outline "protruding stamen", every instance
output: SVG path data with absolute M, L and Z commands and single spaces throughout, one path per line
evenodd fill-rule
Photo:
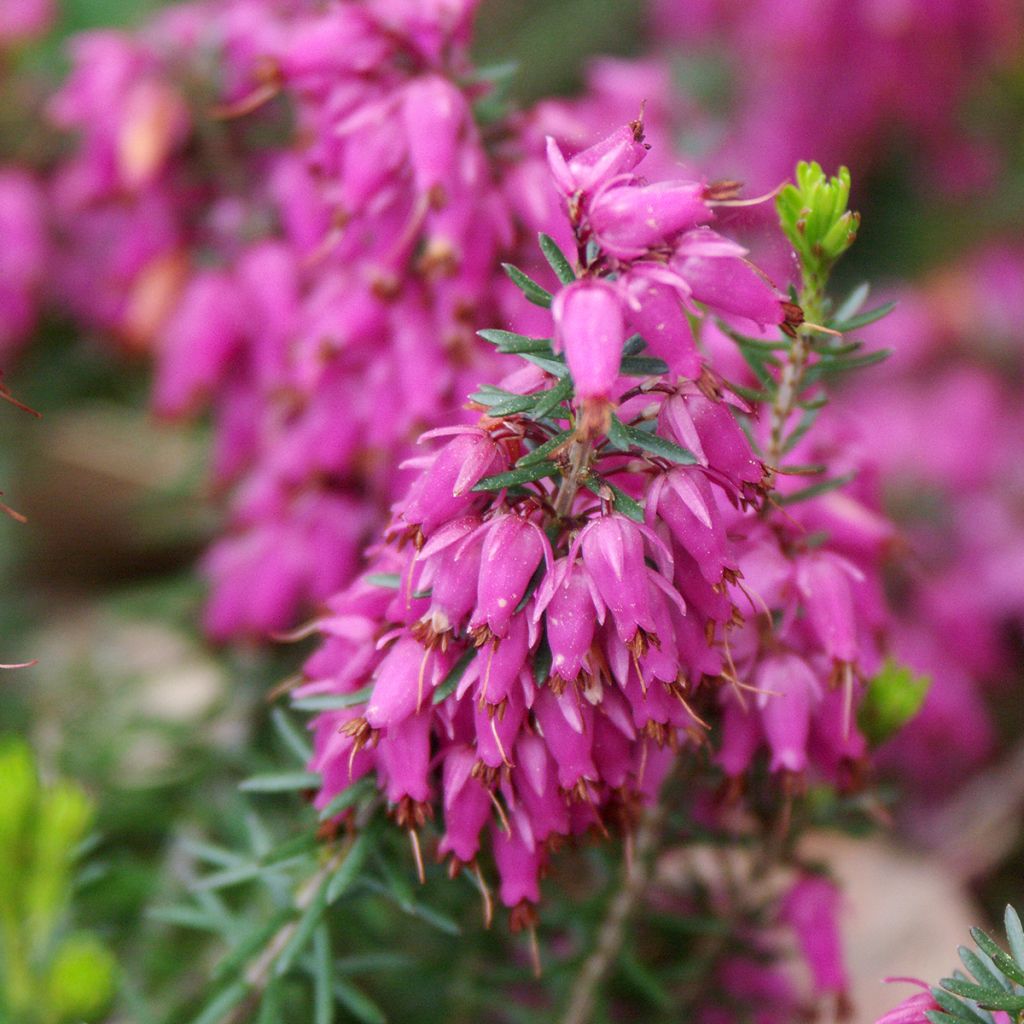
M 421 849 L 418 834 L 415 829 L 409 829 L 408 833 L 410 840 L 417 869 L 417 876 L 420 884 L 425 884 L 425 872 Z

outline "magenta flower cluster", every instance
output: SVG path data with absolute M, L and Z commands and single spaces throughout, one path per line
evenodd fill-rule
M 156 357 L 155 408 L 165 416 L 182 417 L 212 406 L 215 425 L 213 468 L 218 487 L 229 492 L 228 524 L 204 563 L 213 589 L 205 620 L 212 636 L 264 635 L 293 625 L 297 615 L 351 580 L 364 545 L 410 478 L 397 468 L 419 431 L 454 416 L 464 394 L 490 370 L 475 330 L 508 316 L 515 289 L 499 270 L 499 261 L 521 252 L 523 239 L 552 224 L 557 198 L 546 181 L 543 136 L 586 139 L 608 114 L 607 95 L 634 116 L 650 83 L 612 65 L 594 76 L 606 98 L 583 103 L 547 102 L 528 115 L 506 116 L 484 138 L 473 107 L 492 91 L 465 54 L 475 3 L 338 3 L 323 7 L 234 0 L 170 8 L 139 33 L 92 32 L 73 41 L 74 72 L 49 107 L 54 122 L 78 136 L 77 148 L 58 168 L 50 185 L 60 224 L 57 300 L 81 323 Z M 260 133 L 279 139 L 267 148 L 250 142 Z M 599 210 L 613 233 L 614 208 Z
M 474 118 L 472 104 L 488 92 L 464 55 L 474 3 L 412 4 L 390 0 L 319 7 L 241 1 L 171 8 L 139 34 L 92 33 L 73 42 L 74 71 L 50 107 L 55 122 L 78 135 L 78 148 L 58 170 L 52 186 L 62 228 L 59 298 L 80 321 L 120 338 L 130 348 L 156 351 L 155 407 L 162 415 L 183 417 L 211 404 L 216 424 L 214 473 L 231 491 L 228 528 L 205 562 L 213 587 L 206 623 L 212 635 L 262 634 L 291 625 L 299 608 L 321 600 L 351 578 L 368 534 L 396 485 L 395 465 L 416 434 L 459 400 L 481 371 L 473 330 L 496 315 L 493 280 L 499 257 L 514 244 L 512 220 Z M 250 140 L 261 132 L 279 140 L 268 148 Z
M 500 877 L 500 895 L 518 923 L 530 920 L 548 853 L 567 837 L 630 827 L 679 757 L 709 742 L 709 724 L 721 726 L 716 759 L 738 781 L 763 749 L 771 772 L 795 787 L 809 773 L 846 778 L 865 751 L 852 716 L 862 677 L 878 667 L 877 628 L 884 619 L 873 554 L 821 541 L 821 527 L 832 521 L 857 537 L 857 518 L 813 499 L 779 516 L 767 498 L 773 479 L 734 415 L 753 412 L 715 371 L 697 337 L 710 316 L 751 331 L 796 330 L 800 313 L 749 262 L 741 246 L 714 230 L 715 192 L 694 181 L 649 182 L 638 175 L 646 147 L 637 122 L 568 159 L 554 142 L 547 149 L 551 175 L 569 218 L 575 268 L 555 258 L 563 281 L 552 297 L 531 293 L 551 310 L 546 340 L 502 332 L 483 333 L 529 362 L 474 398 L 487 410 L 476 424 L 438 429 L 424 437 L 438 447 L 414 462 L 420 473 L 394 510 L 385 540 L 372 550 L 369 572 L 332 599 L 318 624 L 324 640 L 295 696 L 328 707 L 315 721 L 316 750 L 311 766 L 324 780 L 315 804 L 323 810 L 365 775 L 375 779 L 400 825 L 413 834 L 437 815 L 442 833 L 437 852 L 456 869 L 477 863 L 486 836 Z M 640 336 L 649 343 L 642 355 L 632 354 Z

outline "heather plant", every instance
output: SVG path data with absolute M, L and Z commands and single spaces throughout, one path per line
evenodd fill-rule
M 541 881 L 566 843 L 621 838 L 626 860 L 622 888 L 612 896 L 596 947 L 567 989 L 566 1021 L 590 1020 L 601 983 L 620 955 L 626 918 L 648 893 L 652 860 L 664 845 L 685 847 L 694 826 L 747 847 L 757 864 L 736 900 L 734 935 L 705 965 L 709 974 L 731 979 L 736 999 L 767 985 L 782 1020 L 803 999 L 846 1001 L 835 886 L 796 853 L 795 835 L 814 819 L 806 792 L 855 793 L 868 769 L 868 740 L 885 737 L 915 711 L 923 693 L 886 658 L 879 558 L 889 531 L 882 517 L 847 490 L 858 466 L 848 448 L 815 440 L 831 376 L 877 363 L 885 353 L 863 353 L 847 333 L 885 312 L 859 312 L 857 296 L 834 311 L 824 291 L 830 269 L 855 238 L 858 217 L 847 210 L 849 176 L 827 179 L 817 165 L 802 165 L 778 201 L 781 228 L 799 256 L 800 283 L 783 294 L 712 221 L 735 200 L 735 186 L 642 179 L 639 168 L 647 153 L 642 121 L 635 121 L 588 148 L 568 156 L 549 139 L 547 165 L 572 238 L 567 251 L 541 233 L 552 289 L 510 264 L 504 269 L 527 301 L 545 312 L 546 336 L 485 329 L 481 337 L 521 365 L 469 397 L 478 420 L 435 429 L 421 438 L 435 449 L 411 464 L 418 471 L 360 577 L 313 624 L 322 640 L 292 691 L 296 709 L 317 712 L 307 771 L 254 778 L 250 790 L 313 789 L 321 823 L 319 864 L 281 908 L 261 948 L 241 947 L 206 1019 L 248 1011 L 294 971 L 309 973 L 318 1005 L 343 997 L 332 987 L 329 907 L 363 886 L 409 891 L 395 876 L 411 871 L 425 882 L 431 854 L 474 882 L 487 926 L 495 915 L 494 886 L 512 932 L 528 931 L 538 973 L 545 904 Z M 774 965 L 758 980 L 755 963 L 776 959 L 765 921 L 793 933 L 811 969 L 814 991 L 797 996 Z M 717 372 L 715 354 L 727 341 L 756 373 L 758 387 L 734 384 Z M 225 861 L 211 888 L 254 876 L 256 864 Z M 429 896 L 397 896 L 406 911 L 436 918 Z M 408 864 L 400 865 L 384 816 L 408 837 Z M 712 1021 L 715 999 L 706 993 L 696 1003 Z M 665 820 L 690 824 L 667 836 Z
M 867 288 L 832 282 L 859 230 L 848 172 L 802 162 L 783 186 L 797 152 L 878 170 L 890 123 L 929 139 L 928 170 L 952 188 L 985 180 L 996 162 L 952 128 L 947 114 L 1013 45 L 1013 5 L 905 4 L 904 17 L 861 3 L 831 19 L 806 6 L 657 4 L 661 37 L 690 38 L 695 20 L 736 41 L 738 130 L 717 140 L 718 115 L 677 92 L 667 60 L 595 60 L 580 95 L 518 109 L 506 97 L 509 68 L 481 68 L 472 55 L 475 0 L 208 0 L 169 7 L 131 31 L 98 31 L 71 40 L 71 72 L 46 109 L 61 141 L 5 156 L 0 178 L 0 356 L 14 354 L 37 327 L 40 306 L 113 358 L 146 356 L 154 365 L 153 408 L 166 419 L 210 419 L 212 481 L 226 513 L 201 566 L 211 588 L 203 625 L 214 640 L 294 639 L 300 650 L 219 652 L 240 685 L 225 690 L 225 731 L 180 741 L 166 787 L 124 797 L 151 873 L 132 898 L 116 863 L 102 898 L 134 907 L 115 948 L 125 959 L 124 1013 L 145 1022 L 150 1001 L 175 1022 L 384 1019 L 778 1022 L 851 1012 L 840 925 L 843 890 L 806 841 L 825 828 L 861 832 L 891 818 L 874 766 L 938 800 L 994 749 L 993 680 L 1012 675 L 1020 617 L 1016 384 L 1019 257 L 999 250 L 961 271 L 870 309 Z M 67 885 L 46 940 L 9 987 L 42 1021 L 99 1014 L 113 975 L 108 958 L 71 967 L 54 988 L 50 960 L 72 915 Z M 936 1010 L 962 1021 L 997 997 L 983 954 L 944 996 L 920 992 L 893 1021 Z M 25 3 L 23 18 L 0 11 L 0 57 L 46 26 L 50 5 Z M 305 659 L 272 693 L 292 704 L 263 715 L 248 683 Z M 748 171 L 768 196 L 706 176 L 708 168 Z M 188 702 L 188 665 L 163 687 L 164 702 Z M 779 48 L 755 61 L 774 22 L 784 23 Z M 122 720 L 100 705 L 87 716 L 117 733 Z M 181 963 L 153 968 L 152 936 Z M 908 45 L 923 17 L 931 58 Z M 863 58 L 856 82 L 834 70 Z M 166 875 L 190 897 L 170 904 Z M 898 736 L 924 703 L 920 729 Z M 108 779 L 134 757 L 109 758 Z M 915 68 L 905 90 L 892 68 Z

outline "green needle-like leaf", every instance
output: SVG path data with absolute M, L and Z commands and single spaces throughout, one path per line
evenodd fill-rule
M 644 523 L 644 510 L 637 502 L 615 485 L 598 477 L 592 476 L 585 481 L 585 486 L 596 495 L 603 498 L 602 490 L 606 489 L 610 492 L 615 510 L 640 523 Z
M 476 655 L 477 649 L 472 647 L 464 653 L 435 690 L 432 697 L 432 703 L 436 705 L 442 702 L 455 691 L 470 663 Z
M 192 1020 L 191 1024 L 218 1024 L 227 1014 L 241 1003 L 249 993 L 249 986 L 244 980 L 240 980 L 222 991 L 215 998 L 210 1001 L 199 1015 Z
M 657 434 L 626 425 L 613 415 L 608 434 L 608 438 L 614 447 L 627 452 L 636 447 L 672 462 L 685 465 L 695 465 L 698 460 L 692 452 Z
M 361 832 L 355 839 L 341 864 L 328 881 L 325 898 L 328 905 L 332 904 L 349 889 L 357 878 L 365 863 L 371 848 L 371 840 L 366 832 Z
M 308 763 L 312 755 L 312 748 L 304 733 L 298 729 L 286 713 L 280 708 L 274 708 L 271 712 L 271 719 L 273 726 L 284 743 L 296 758 L 303 763 Z
M 552 294 L 534 281 L 520 269 L 509 263 L 503 263 L 502 268 L 517 287 L 521 290 L 528 301 L 544 308 L 550 308 L 552 301 Z
M 1012 906 L 1007 905 L 1004 916 L 1004 921 L 1008 942 L 1013 956 L 1018 965 L 1024 967 L 1024 927 L 1018 914 Z
M 324 880 L 319 886 L 312 899 L 302 912 L 296 924 L 295 929 L 285 944 L 274 965 L 273 971 L 276 977 L 282 977 L 290 970 L 298 957 L 310 943 L 314 931 L 320 922 L 327 907 L 326 892 L 329 880 Z
M 1024 970 L 989 936 L 981 928 L 971 928 L 971 935 L 979 947 L 991 960 L 996 969 L 1016 984 L 1024 985 Z
M 867 368 L 878 364 L 888 359 L 892 353 L 890 349 L 876 351 L 863 356 L 853 357 L 822 358 L 808 369 L 804 376 L 804 386 L 809 387 L 820 380 L 833 376 Z
M 367 995 L 346 979 L 335 978 L 333 982 L 333 989 L 335 997 L 347 1010 L 363 1024 L 387 1024 L 387 1018 L 383 1012 Z
M 1002 987 L 986 987 L 954 978 L 945 978 L 940 983 L 942 987 L 953 993 L 975 1001 L 985 1009 L 1004 1010 L 1014 1013 L 1024 1010 L 1024 996 L 1008 992 Z
M 495 345 L 500 352 L 508 354 L 546 353 L 550 356 L 552 352 L 550 339 L 542 338 L 534 338 L 513 332 L 497 329 L 484 329 L 477 332 L 478 336 Z
M 570 372 L 564 361 L 559 357 L 533 352 L 520 352 L 521 357 L 539 367 L 546 372 L 560 379 L 568 377 Z
M 988 962 L 966 946 L 960 946 L 957 951 L 964 965 L 974 976 L 978 983 L 987 988 L 1006 989 L 1006 982 Z
M 319 774 L 308 772 L 279 772 L 257 775 L 245 780 L 239 785 L 239 789 L 245 792 L 258 792 L 267 793 L 305 790 L 318 788 L 322 783 Z
M 647 341 L 639 334 L 633 334 L 624 342 L 622 352 L 623 358 L 635 356 L 644 351 L 647 347 Z
M 294 908 L 289 906 L 278 910 L 259 926 L 249 928 L 244 937 L 226 957 L 218 963 L 213 972 L 213 977 L 216 982 L 225 981 L 233 977 L 244 968 L 255 955 L 262 950 L 287 923 L 295 913 Z
M 369 683 L 358 690 L 347 694 L 323 694 L 313 695 L 295 700 L 292 706 L 297 710 L 307 712 L 317 712 L 329 710 L 338 710 L 358 705 L 365 702 L 371 695 L 374 683 Z
M 565 401 L 571 398 L 574 392 L 574 385 L 571 377 L 565 376 L 553 388 L 549 389 L 537 403 L 532 412 L 532 418 L 536 420 L 542 420 L 549 416 Z
M 950 993 L 936 987 L 930 990 L 932 996 L 944 1010 L 965 1024 L 991 1024 L 991 1022 L 977 1012 L 974 1008 L 963 1002 Z
M 836 330 L 844 334 L 875 322 L 887 316 L 896 306 L 896 301 L 891 301 L 873 309 L 830 325 Z
M 855 478 L 856 474 L 852 472 L 787 494 L 775 494 L 774 499 L 779 505 L 785 506 L 790 505 L 813 498 L 845 486 Z
M 495 491 L 550 477 L 558 473 L 560 469 L 555 463 L 549 461 L 533 463 L 502 473 L 482 478 L 472 489 L 473 492 Z
M 539 236 L 540 247 L 547 261 L 562 284 L 569 284 L 577 278 L 571 264 L 554 240 L 548 235 L 542 232 Z
M 319 821 L 325 821 L 342 813 L 352 806 L 371 795 L 375 792 L 375 785 L 371 779 L 365 778 L 359 780 L 334 797 L 323 809 L 319 815 Z
M 313 1024 L 333 1024 L 335 1003 L 332 986 L 332 961 L 329 929 L 322 922 L 316 929 L 313 936 L 312 969 L 314 984 L 314 1013 Z
M 401 582 L 399 574 L 395 573 L 370 573 L 363 577 L 365 581 L 371 585 L 387 589 L 391 589 L 395 590 L 399 589 Z
M 560 432 L 533 450 L 522 456 L 516 463 L 517 468 L 547 459 L 557 450 L 567 444 L 574 432 L 568 429 Z
M 638 377 L 659 376 L 668 373 L 668 366 L 664 361 L 656 357 L 634 356 L 623 356 L 620 366 L 621 375 Z

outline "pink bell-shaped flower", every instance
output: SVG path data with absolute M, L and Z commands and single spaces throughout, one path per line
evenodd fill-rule
M 625 331 L 622 303 L 615 286 L 599 280 L 583 280 L 572 283 L 558 292 L 552 305 L 555 328 L 554 346 L 556 351 L 564 351 L 575 388 L 576 397 L 587 407 L 606 407 L 620 370 Z
M 791 654 L 781 654 L 768 657 L 761 665 L 757 677 L 759 692 L 757 700 L 765 735 L 772 753 L 771 771 L 784 770 L 801 773 L 807 765 L 807 746 L 812 710 L 820 698 L 820 686 L 812 670 L 803 659 Z
M 550 559 L 550 545 L 541 530 L 533 523 L 515 514 L 504 514 L 484 525 L 485 537 L 481 558 L 476 607 L 469 627 L 476 632 L 485 626 L 492 636 L 500 639 L 507 637 L 512 619 L 542 558 Z

